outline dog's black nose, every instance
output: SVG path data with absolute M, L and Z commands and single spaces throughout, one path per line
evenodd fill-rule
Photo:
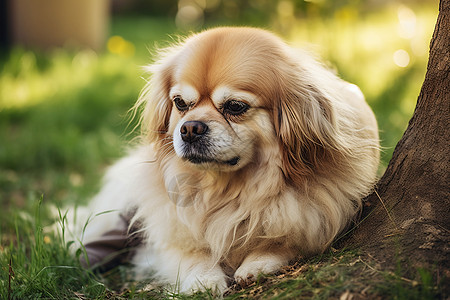
M 200 121 L 187 121 L 181 126 L 180 130 L 181 136 L 183 141 L 191 143 L 196 141 L 203 135 L 208 131 L 208 126 L 204 123 Z

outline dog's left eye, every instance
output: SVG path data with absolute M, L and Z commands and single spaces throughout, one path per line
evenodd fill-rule
M 226 102 L 225 102 L 222 107 L 224 113 L 231 115 L 236 116 L 240 115 L 244 113 L 248 110 L 250 106 L 247 104 L 243 102 L 235 100 L 230 100 Z

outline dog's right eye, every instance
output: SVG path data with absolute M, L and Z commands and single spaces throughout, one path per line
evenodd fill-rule
M 225 113 L 228 115 L 233 116 L 238 116 L 243 114 L 249 109 L 249 105 L 243 102 L 235 100 L 229 100 L 222 105 L 223 111 Z
M 181 97 L 177 96 L 173 98 L 175 105 L 179 111 L 185 111 L 189 109 L 189 107 L 186 103 Z

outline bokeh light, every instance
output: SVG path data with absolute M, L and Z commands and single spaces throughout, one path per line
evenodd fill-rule
M 398 18 L 399 22 L 397 28 L 398 35 L 403 38 L 408 39 L 412 39 L 416 34 L 416 16 L 413 10 L 408 7 L 404 5 L 400 5 L 398 8 Z
M 123 37 L 119 36 L 113 36 L 108 39 L 107 44 L 107 49 L 112 53 L 120 55 L 120 56 L 129 57 L 133 56 L 135 51 L 135 46 L 130 42 L 124 39 Z
M 406 68 L 409 65 L 410 61 L 410 57 L 407 51 L 406 51 L 402 49 L 398 49 L 400 50 L 395 51 L 393 55 L 393 60 L 396 65 L 402 68 Z

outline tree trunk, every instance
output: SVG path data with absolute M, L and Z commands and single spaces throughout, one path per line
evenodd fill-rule
M 383 269 L 400 268 L 403 276 L 414 276 L 417 272 L 417 268 L 424 267 L 432 271 L 435 279 L 439 281 L 446 280 L 443 287 L 448 290 L 450 233 L 449 176 L 449 144 L 450 73 L 450 0 L 441 0 L 439 7 L 439 15 L 431 42 L 427 71 L 414 114 L 405 133 L 397 145 L 386 171 L 377 185 L 376 191 L 367 197 L 363 211 L 361 222 L 345 245 L 357 246 L 367 255 L 376 259 Z

